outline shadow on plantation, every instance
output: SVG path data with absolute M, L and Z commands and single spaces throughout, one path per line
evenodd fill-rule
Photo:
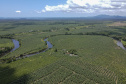
M 0 84 L 27 84 L 28 79 L 27 81 L 28 75 L 24 75 L 20 77 L 15 76 L 15 69 L 14 68 L 6 67 L 1 67 L 0 65 Z M 23 80 L 23 81 L 22 82 L 22 80 Z

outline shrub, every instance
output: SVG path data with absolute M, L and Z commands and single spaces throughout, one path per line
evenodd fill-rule
M 70 54 L 76 54 L 78 52 L 74 49 L 72 49 L 68 51 Z

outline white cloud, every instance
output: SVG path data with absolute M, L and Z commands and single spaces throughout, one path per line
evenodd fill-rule
M 69 5 L 63 5 L 51 6 L 46 5 L 45 9 L 47 9 L 44 11 L 60 11 L 60 10 L 64 11 L 69 10 Z
M 14 12 L 18 13 L 22 13 L 21 12 L 20 10 L 18 10 Z
M 42 11 L 33 10 L 37 13 L 42 13 Z
M 44 10 L 42 10 L 42 12 L 47 12 Z
M 41 11 L 44 12 L 53 12 L 57 11 L 68 12 L 73 12 L 88 13 L 103 12 L 107 12 L 105 11 L 112 12 L 110 11 L 114 12 L 118 12 L 126 9 L 126 0 L 67 0 L 66 3 L 67 4 L 62 4 L 54 6 L 51 6 L 47 5 L 44 7 L 46 8 Z
M 42 13 L 47 12 L 45 10 L 37 11 L 39 10 L 34 10 L 35 12 L 39 14 Z

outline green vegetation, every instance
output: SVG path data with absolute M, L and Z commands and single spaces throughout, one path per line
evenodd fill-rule
M 126 41 L 122 40 L 121 41 L 123 44 L 125 48 L 126 46 Z
M 6 53 L 10 51 L 14 46 L 11 39 L 0 39 L 0 57 L 4 55 Z
M 113 39 L 121 40 L 125 46 L 126 26 L 119 21 L 120 26 L 115 25 L 116 21 L 97 21 L 73 19 L 74 20 L 62 20 L 58 19 L 56 20 L 0 20 L 0 53 L 1 54 L 0 61 L 0 84 L 42 84 L 58 84 L 56 83 L 65 84 L 126 84 L 126 51 L 117 46 Z M 12 42 L 11 38 L 18 40 L 20 44 L 19 48 L 12 52 L 8 52 L 15 46 Z M 51 48 L 44 52 L 41 51 L 45 50 L 48 47 L 46 42 L 43 40 L 48 37 L 48 41 L 54 46 Z M 22 58 L 26 55 L 31 54 L 39 52 L 42 52 L 38 54 L 28 57 Z M 7 51 L 4 54 L 1 51 Z M 21 58 L 17 60 L 17 57 Z
M 20 44 L 21 44 L 19 49 L 18 49 L 14 52 L 10 53 L 7 55 L 1 58 L 6 58 L 16 56 L 14 57 L 18 57 L 18 56 L 32 53 L 40 51 L 46 48 L 45 42 L 41 40 L 43 39 L 42 36 L 38 36 L 32 35 L 28 36 L 24 35 L 19 36 L 21 37 L 18 36 L 14 38 L 20 39 L 19 40 Z
M 14 46 L 11 39 L 0 39 L 0 45 L 1 49 L 3 47 L 10 47 L 10 48 Z

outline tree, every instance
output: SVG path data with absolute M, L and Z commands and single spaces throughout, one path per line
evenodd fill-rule
M 59 50 L 55 49 L 54 52 L 57 52 Z
M 68 51 L 70 54 L 76 54 L 78 52 L 74 49 L 72 49 Z

